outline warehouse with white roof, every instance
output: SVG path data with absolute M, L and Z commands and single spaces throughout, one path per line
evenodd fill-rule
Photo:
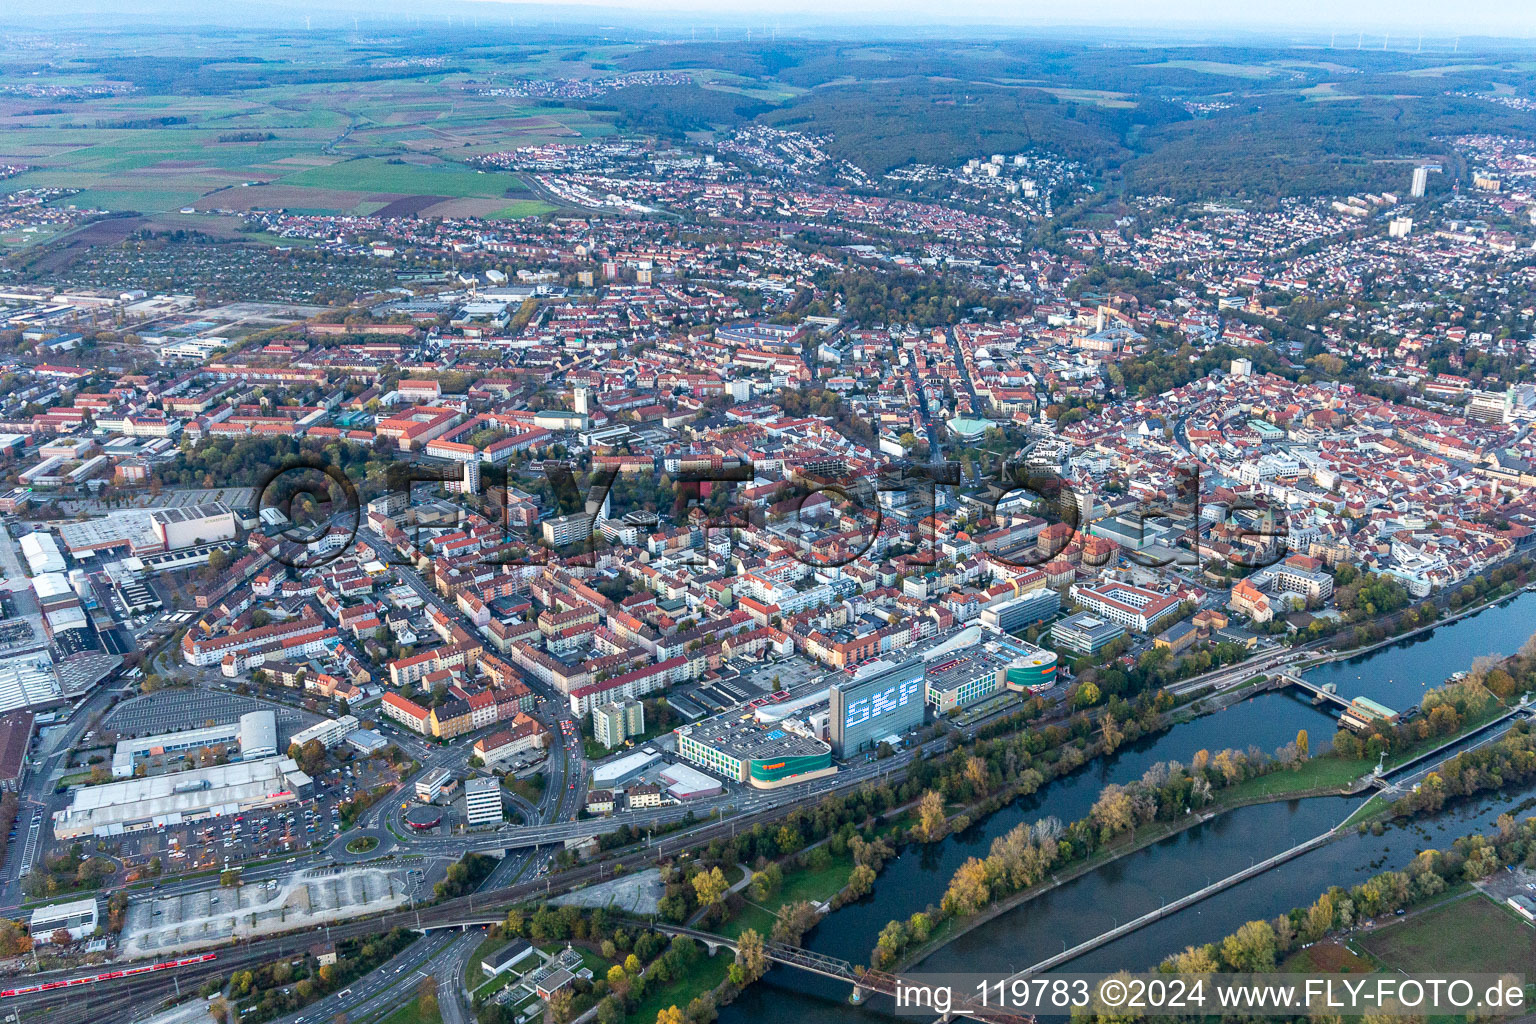
M 67 567 L 64 559 L 54 538 L 46 532 L 34 532 L 21 538 L 20 546 L 31 570 L 34 575 L 56 572 L 63 572 Z
M 157 776 L 76 788 L 69 806 L 53 814 L 54 836 L 61 841 L 90 835 L 107 836 L 211 817 L 224 816 L 279 806 L 304 797 L 312 790 L 312 781 L 290 757 L 269 757 Z

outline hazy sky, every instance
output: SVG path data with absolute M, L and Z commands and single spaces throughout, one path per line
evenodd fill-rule
M 1433 32 L 1511 36 L 1536 36 L 1536 0 L 1158 0 L 966 0 L 962 3 L 923 0 L 736 0 L 723 6 L 720 0 L 564 0 L 572 5 L 622 9 L 640 15 L 672 12 L 698 14 L 701 19 L 760 14 L 764 19 L 854 21 L 881 23 L 978 23 L 1034 25 L 1091 25 L 1227 29 L 1304 28 L 1316 31 L 1365 31 L 1377 34 Z M 502 0 L 484 0 L 502 6 L 517 7 Z M 423 10 L 432 8 L 431 0 L 421 0 Z

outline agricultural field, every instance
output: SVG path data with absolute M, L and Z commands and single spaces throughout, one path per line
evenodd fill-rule
M 1433 973 L 1521 971 L 1528 973 L 1536 970 L 1536 929 L 1519 918 L 1513 911 L 1479 894 L 1464 898 L 1386 926 L 1359 939 L 1359 945 L 1382 962 L 1386 969 L 1408 973 Z
M 609 115 L 520 97 L 480 95 L 486 84 L 475 75 L 448 74 L 346 83 L 281 84 L 216 95 L 126 93 L 55 104 L 29 97 L 0 95 L 0 164 L 21 164 L 31 169 L 7 181 L 7 188 L 59 187 L 82 190 L 64 201 L 74 206 L 154 214 L 190 207 L 203 210 L 283 207 L 302 211 L 369 214 L 400 204 L 393 212 L 451 216 L 528 216 L 554 209 L 530 195 L 513 174 L 479 172 L 466 163 L 472 157 L 511 148 L 600 137 L 614 130 Z M 12 246 L 40 240 L 6 239 Z

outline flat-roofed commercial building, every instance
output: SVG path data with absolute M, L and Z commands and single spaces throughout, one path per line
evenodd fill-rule
M 350 733 L 359 727 L 358 718 L 349 714 L 337 719 L 328 719 L 293 734 L 290 738 L 290 746 L 294 744 L 302 746 L 311 740 L 319 740 L 327 750 L 343 742 Z
M 94 934 L 99 925 L 98 902 L 95 898 L 86 898 L 68 902 L 40 907 L 33 911 L 29 923 L 29 932 L 38 942 L 47 941 L 51 934 L 61 928 L 66 929 L 75 941 Z
M 81 788 L 76 790 L 68 807 L 53 814 L 55 837 L 61 841 L 88 835 L 108 836 L 211 817 L 224 816 L 275 807 L 306 797 L 312 788 L 312 781 L 290 757 L 272 757 Z
M 19 792 L 24 781 L 29 747 L 33 732 L 35 717 L 31 712 L 22 710 L 0 715 L 0 791 Z
M 1060 593 L 1049 589 L 1041 589 L 984 609 L 981 613 L 981 624 L 1004 632 L 1011 633 L 1048 618 L 1059 610 L 1061 602 Z
M 1051 631 L 1052 640 L 1059 646 L 1080 654 L 1093 655 L 1115 640 L 1125 635 L 1126 630 L 1123 626 L 1102 619 L 1090 612 L 1080 612 L 1053 624 Z
M 680 756 L 737 782 L 748 783 L 758 788 L 771 788 L 833 772 L 830 747 L 825 743 L 778 726 L 763 727 L 752 715 L 740 716 L 731 715 L 679 727 L 676 731 Z
M 494 778 L 477 778 L 467 779 L 464 785 L 465 815 L 467 823 L 472 826 L 501 823 L 504 819 L 500 781 Z
M 450 769 L 443 767 L 435 769 L 415 783 L 415 791 L 418 799 L 426 803 L 434 802 L 441 796 L 452 793 L 458 785 Z
M 116 746 L 113 759 L 113 775 L 118 778 L 127 778 L 133 775 L 136 763 L 143 759 L 180 754 L 215 747 L 237 747 L 241 759 L 249 761 L 272 757 L 277 753 L 275 713 L 269 709 L 245 713 L 237 721 L 218 725 L 120 740 Z
M 899 663 L 877 662 L 852 679 L 841 679 L 829 686 L 831 749 L 839 757 L 845 757 L 873 747 L 888 736 L 898 736 L 922 724 L 925 712 L 925 661 L 920 657 L 913 657 Z

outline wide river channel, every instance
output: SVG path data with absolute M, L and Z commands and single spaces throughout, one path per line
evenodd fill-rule
M 1094 871 L 968 931 L 912 969 L 913 973 L 948 972 L 999 973 L 1022 969 L 1326 830 L 1347 816 L 1365 797 L 1318 797 L 1237 809 Z M 1272 691 L 1118 750 L 935 845 L 910 847 L 886 866 L 869 897 L 829 915 L 805 940 L 808 948 L 867 965 L 876 935 L 886 923 L 938 903 L 955 869 L 970 856 L 985 856 L 992 842 L 1018 824 L 1053 815 L 1066 823 L 1085 816 L 1105 784 L 1132 782 L 1158 761 L 1189 761 L 1197 750 L 1255 746 L 1270 753 L 1307 728 L 1316 752 L 1336 728 L 1333 715 L 1286 691 Z M 1423 848 L 1447 846 L 1457 836 L 1487 829 L 1522 794 L 1508 793 L 1451 809 L 1409 830 L 1390 828 L 1381 836 L 1350 834 L 1056 968 L 1063 971 L 1142 970 L 1190 944 L 1218 940 L 1248 920 L 1271 916 L 1312 900 L 1330 885 L 1351 886 L 1381 870 L 1404 866 Z M 1306 674 L 1313 683 L 1335 683 L 1346 697 L 1367 696 L 1400 710 L 1418 703 L 1423 693 L 1484 654 L 1512 654 L 1536 629 L 1536 593 L 1523 593 L 1481 613 L 1358 658 L 1330 663 Z M 876 996 L 857 1008 L 849 1003 L 848 986 L 780 966 L 721 1012 L 722 1024 L 832 1024 L 893 1019 L 890 1001 Z

